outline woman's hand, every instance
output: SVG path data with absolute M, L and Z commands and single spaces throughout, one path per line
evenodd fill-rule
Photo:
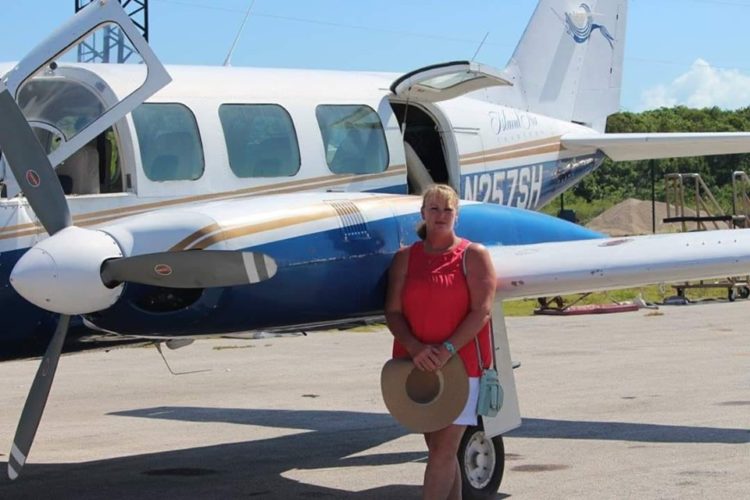
M 420 370 L 428 372 L 433 372 L 439 369 L 443 365 L 440 362 L 439 351 L 435 346 L 431 345 L 421 344 L 414 352 L 410 352 L 414 365 Z
M 434 372 L 440 369 L 448 362 L 452 355 L 445 349 L 438 345 L 428 345 L 422 344 L 419 348 L 410 353 L 413 362 L 418 369 L 429 372 Z

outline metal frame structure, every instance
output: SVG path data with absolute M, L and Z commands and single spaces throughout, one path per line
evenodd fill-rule
M 78 46 L 77 62 L 94 63 L 122 63 L 127 62 L 133 51 L 126 42 L 126 38 L 120 29 L 113 27 L 105 27 L 103 32 L 98 32 L 80 42 Z M 118 0 L 132 21 L 141 31 L 144 38 L 148 41 L 148 0 Z M 75 0 L 75 12 L 78 12 L 94 0 Z

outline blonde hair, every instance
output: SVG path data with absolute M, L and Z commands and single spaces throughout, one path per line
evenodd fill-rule
M 436 197 L 446 201 L 458 211 L 459 197 L 455 190 L 451 186 L 444 184 L 434 184 L 427 188 L 422 195 L 422 209 L 424 209 L 428 198 Z M 416 234 L 421 240 L 425 240 L 427 235 L 427 230 L 425 221 L 423 220 L 419 222 L 416 228 Z

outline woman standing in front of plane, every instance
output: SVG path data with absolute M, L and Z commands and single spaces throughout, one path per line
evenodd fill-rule
M 477 425 L 478 380 L 481 374 L 474 338 L 479 338 L 483 359 L 491 359 L 489 322 L 496 284 L 495 273 L 489 254 L 483 246 L 458 237 L 454 229 L 458 214 L 458 197 L 451 187 L 435 184 L 424 193 L 421 211 L 423 221 L 417 231 L 421 241 L 398 251 L 391 264 L 386 302 L 386 322 L 394 337 L 393 356 L 399 358 L 410 357 L 417 369 L 433 372 L 440 369 L 455 355 L 460 356 L 469 377 L 469 397 L 465 408 L 452 425 L 424 435 L 428 448 L 428 461 L 424 477 L 423 498 L 431 500 L 441 498 L 460 499 L 462 487 L 457 455 L 460 442 L 467 425 Z

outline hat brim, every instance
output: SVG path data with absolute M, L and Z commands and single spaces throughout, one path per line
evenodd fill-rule
M 467 402 L 469 391 L 468 377 L 462 361 L 459 356 L 454 356 L 437 372 L 422 372 L 408 359 L 391 359 L 384 364 L 381 374 L 381 388 L 385 404 L 392 416 L 405 427 L 413 432 L 428 433 L 450 426 L 462 412 Z

